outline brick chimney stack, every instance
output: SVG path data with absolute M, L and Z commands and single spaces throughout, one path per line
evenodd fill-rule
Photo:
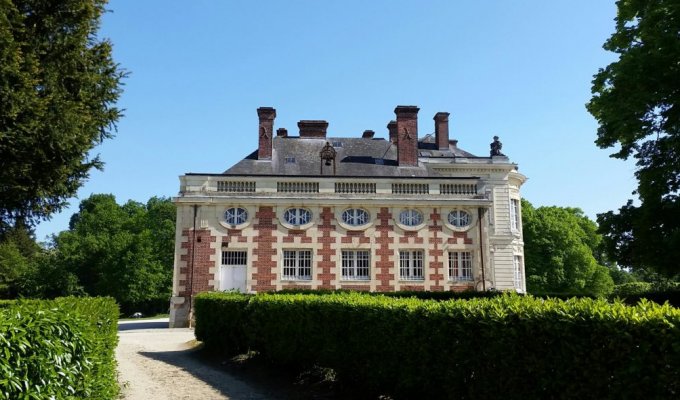
M 389 133 L 389 138 L 390 142 L 396 144 L 397 142 L 397 122 L 393 120 L 387 124 L 387 128 Z
M 362 138 L 367 139 L 372 139 L 374 136 L 375 132 L 372 130 L 365 130 L 362 135 Z
M 419 109 L 417 106 L 397 106 L 395 109 L 396 119 L 398 163 L 399 166 L 418 166 L 418 125 L 417 116 Z
M 450 113 L 446 112 L 439 112 L 434 115 L 435 127 L 435 140 L 438 150 L 449 150 L 449 117 Z
M 272 156 L 272 144 L 274 120 L 276 116 L 276 110 L 271 107 L 259 107 L 257 111 L 259 119 L 259 127 L 258 134 L 259 138 L 258 155 L 258 160 L 271 160 Z
M 329 125 L 327 121 L 319 120 L 300 120 L 298 124 L 301 139 L 302 138 L 325 138 L 327 130 L 328 125 Z

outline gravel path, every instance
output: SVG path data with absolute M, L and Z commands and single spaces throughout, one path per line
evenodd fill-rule
M 123 321 L 119 323 L 119 343 L 116 351 L 119 373 L 119 381 L 122 387 L 122 398 L 127 400 L 200 399 L 232 399 L 236 400 L 255 399 L 273 399 L 271 395 L 266 395 L 225 372 L 217 369 L 197 356 L 195 349 L 196 344 L 193 331 L 189 329 L 167 329 L 167 318 L 157 320 Z

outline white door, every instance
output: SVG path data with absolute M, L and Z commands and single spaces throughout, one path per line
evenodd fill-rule
M 247 258 L 247 251 L 237 250 L 222 251 L 222 262 L 220 274 L 220 290 L 224 291 L 229 290 L 237 290 L 242 293 L 246 293 L 246 280 Z

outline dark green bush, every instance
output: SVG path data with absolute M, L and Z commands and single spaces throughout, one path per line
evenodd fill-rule
M 648 282 L 631 282 L 626 284 L 615 285 L 615 286 L 611 295 L 612 298 L 621 297 L 621 298 L 626 297 L 630 295 L 637 295 L 652 291 L 653 285 Z
M 220 353 L 234 355 L 248 350 L 246 325 L 248 321 L 247 306 L 250 296 L 233 292 L 213 293 L 200 293 L 200 301 L 196 300 L 194 304 L 195 320 L 201 320 L 201 324 L 195 327 L 195 337 L 204 342 L 205 346 L 215 350 Z M 229 320 L 228 329 L 225 329 L 225 320 Z
M 646 282 L 632 282 L 615 286 L 614 290 L 610 298 L 613 299 L 620 299 L 626 303 L 633 305 L 638 303 L 642 298 L 660 304 L 667 302 L 676 307 L 680 307 L 680 283 L 674 282 L 659 284 L 653 284 Z
M 141 301 L 131 302 L 121 302 L 119 303 L 121 315 L 124 317 L 128 317 L 136 312 L 140 312 L 145 316 L 151 316 L 159 314 L 166 314 L 169 312 L 170 296 L 160 296 Z
M 647 302 L 631 307 L 622 304 L 584 298 L 566 301 L 507 295 L 486 299 L 435 301 L 347 293 L 326 295 L 280 294 L 243 295 L 233 294 L 201 294 L 196 299 L 196 334 L 208 350 L 232 354 L 249 349 L 280 365 L 299 368 L 315 365 L 333 368 L 341 382 L 372 394 L 385 394 L 400 398 L 473 398 L 477 399 L 516 398 L 674 398 L 680 393 L 680 310 Z
M 54 300 L 40 301 L 35 300 L 19 301 L 0 309 L 0 399 L 86 398 L 97 399 L 116 399 L 118 390 L 114 352 L 117 341 L 117 306 L 114 300 L 109 298 L 63 298 Z

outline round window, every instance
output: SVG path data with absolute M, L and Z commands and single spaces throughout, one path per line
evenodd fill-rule
M 360 209 L 354 208 L 356 209 L 348 209 L 343 211 L 342 216 L 342 221 L 347 224 L 353 226 L 361 226 L 367 224 L 369 221 L 369 215 L 367 211 Z
M 234 207 L 226 210 L 224 215 L 226 223 L 232 225 L 238 225 L 242 224 L 246 222 L 248 218 L 248 214 L 246 209 L 238 207 Z
M 303 225 L 309 223 L 311 219 L 311 211 L 301 208 L 290 208 L 285 211 L 283 216 L 285 221 L 289 224 L 294 225 Z
M 419 225 L 423 222 L 423 218 L 422 213 L 414 209 L 408 209 L 401 212 L 399 216 L 399 221 L 402 225 L 409 226 L 415 226 Z
M 460 210 L 453 210 L 448 215 L 448 222 L 455 227 L 465 227 L 471 224 L 471 216 L 468 212 Z

